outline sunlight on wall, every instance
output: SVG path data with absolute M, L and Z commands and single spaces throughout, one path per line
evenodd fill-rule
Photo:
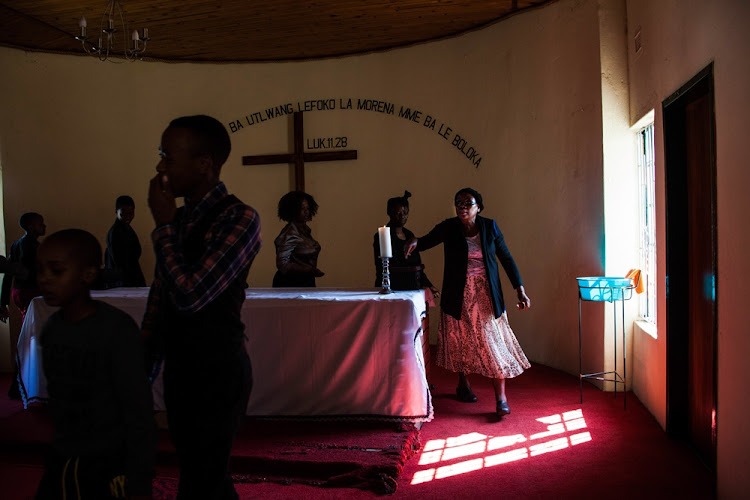
M 471 433 L 445 439 L 432 440 L 426 443 L 418 462 L 420 466 L 438 464 L 459 459 L 465 460 L 437 467 L 432 467 L 416 472 L 410 483 L 414 485 L 454 476 L 567 448 L 591 441 L 592 437 L 588 431 L 578 432 L 587 427 L 581 410 L 577 410 L 535 419 L 546 426 L 546 431 L 533 434 L 527 437 L 521 434 L 501 436 L 489 436 L 479 433 Z M 499 450 L 514 447 L 519 444 L 523 446 L 498 453 L 493 453 Z M 535 444 L 529 444 L 534 441 L 554 437 L 553 439 Z

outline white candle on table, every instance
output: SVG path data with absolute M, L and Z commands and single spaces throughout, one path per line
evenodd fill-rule
M 392 252 L 390 232 L 390 228 L 386 226 L 378 227 L 380 250 L 380 256 L 383 257 L 392 258 Z

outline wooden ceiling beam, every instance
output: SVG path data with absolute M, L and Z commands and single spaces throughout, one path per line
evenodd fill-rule
M 151 39 L 146 56 L 158 60 L 208 62 L 253 62 L 294 60 L 333 57 L 390 49 L 445 38 L 476 29 L 510 16 L 556 0 L 309 0 L 276 0 L 272 2 L 248 2 L 244 0 L 121 0 L 130 30 L 148 28 Z M 107 0 L 26 0 L 22 2 L 0 0 L 0 44 L 33 50 L 81 54 L 80 43 L 74 40 L 82 15 L 88 19 L 89 34 L 93 39 Z

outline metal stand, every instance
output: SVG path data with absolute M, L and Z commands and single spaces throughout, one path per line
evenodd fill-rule
M 582 287 L 590 293 L 592 287 L 598 290 L 597 298 L 584 298 L 581 293 L 582 288 L 579 282 L 578 312 L 579 362 L 579 379 L 580 403 L 583 404 L 583 379 L 587 378 L 614 383 L 614 397 L 616 398 L 618 384 L 622 384 L 623 394 L 623 408 L 626 409 L 626 346 L 624 302 L 632 297 L 632 292 L 635 287 L 634 285 L 624 287 L 616 286 L 606 286 Z M 593 373 L 583 373 L 582 364 L 582 340 L 581 301 L 605 301 L 613 303 L 613 333 L 614 365 L 613 370 Z M 617 315 L 616 306 L 619 301 L 621 306 L 622 318 L 621 326 L 622 340 L 622 376 L 617 370 Z
M 382 263 L 382 287 L 379 293 L 382 294 L 388 294 L 392 293 L 390 282 L 389 257 L 381 257 Z

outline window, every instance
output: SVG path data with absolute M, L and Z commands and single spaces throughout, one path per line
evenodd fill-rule
M 656 243 L 655 220 L 655 186 L 654 175 L 655 171 L 654 148 L 654 124 L 652 122 L 637 132 L 638 151 L 639 189 L 639 205 L 640 217 L 639 230 L 640 234 L 639 253 L 641 276 L 645 286 L 645 292 L 640 295 L 639 315 L 642 320 L 655 325 L 656 321 Z

